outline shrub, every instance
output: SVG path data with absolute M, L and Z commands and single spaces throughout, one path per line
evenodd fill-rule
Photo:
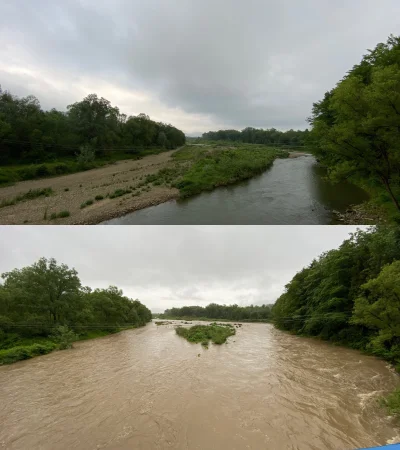
M 36 176 L 38 177 L 42 177 L 49 176 L 51 173 L 48 166 L 46 164 L 42 164 L 36 168 Z
M 27 346 L 19 346 L 4 350 L 0 350 L 0 365 L 5 364 L 10 364 L 18 361 L 27 359 L 31 358 L 35 356 L 43 355 L 49 353 L 57 348 L 56 344 L 52 342 L 49 342 L 45 344 L 35 344 Z
M 95 150 L 93 149 L 88 145 L 85 145 L 80 147 L 80 151 L 76 155 L 78 164 L 82 166 L 88 165 L 88 164 L 92 163 L 95 159 Z
M 60 211 L 62 212 L 58 213 L 57 217 L 60 218 L 65 218 L 70 216 L 70 212 L 68 211 Z
M 102 195 L 96 195 L 95 200 L 98 201 L 105 199 L 104 198 L 104 196 Z
M 77 340 L 78 338 L 76 334 L 70 329 L 69 330 L 68 326 L 64 326 L 60 325 L 61 326 L 56 327 L 50 337 L 57 343 L 58 343 L 60 349 L 65 349 L 72 348 L 73 344 L 72 346 L 73 341 Z

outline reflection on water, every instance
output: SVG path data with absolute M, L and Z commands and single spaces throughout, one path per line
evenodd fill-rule
M 141 329 L 128 331 L 96 340 L 77 343 L 74 349 L 54 353 L 0 368 L 0 448 L 16 450 L 35 449 L 47 450 L 144 449 L 298 449 L 339 450 L 385 444 L 399 433 L 394 423 L 377 404 L 378 398 L 400 385 L 400 381 L 384 362 L 349 349 L 337 347 L 318 341 L 285 334 L 266 324 L 244 324 L 225 346 L 212 346 L 206 350 L 177 336 L 172 325 L 158 327 L 152 323 Z
M 276 160 L 271 169 L 259 176 L 247 181 L 231 186 L 220 188 L 183 201 L 173 201 L 131 213 L 123 217 L 104 222 L 106 224 L 276 224 L 335 224 L 332 210 L 343 211 L 351 205 L 360 203 L 368 198 L 366 193 L 358 187 L 345 182 L 333 185 L 324 179 L 324 169 L 320 167 L 312 156 L 304 156 L 299 158 Z

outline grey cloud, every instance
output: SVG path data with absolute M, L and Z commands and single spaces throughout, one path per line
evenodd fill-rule
M 325 0 L 282 0 L 278 1 L 266 0 L 204 0 L 200 2 L 148 0 L 119 0 L 100 2 L 93 0 L 67 0 L 60 4 L 51 1 L 9 0 L 2 7 L 0 19 L 0 37 L 3 44 L 0 52 L 3 68 L 0 74 L 6 81 L 9 66 L 36 67 L 65 84 L 61 94 L 68 93 L 69 104 L 82 94 L 75 89 L 68 92 L 68 85 L 78 85 L 82 77 L 89 76 L 108 81 L 121 89 L 149 92 L 168 108 L 180 108 L 187 114 L 202 114 L 208 117 L 211 129 L 213 123 L 238 128 L 246 126 L 288 128 L 304 128 L 313 103 L 318 100 L 359 60 L 366 50 L 385 40 L 389 34 L 398 32 L 399 3 L 395 0 L 386 0 L 384 7 L 374 0 L 335 1 Z M 49 98 L 42 83 L 39 87 L 31 80 L 29 88 L 49 107 L 58 103 L 55 95 Z M 26 94 L 23 77 L 9 84 L 16 94 Z M 194 118 L 192 125 L 184 130 L 192 132 L 199 129 Z
M 0 255 L 0 273 L 30 265 L 42 256 L 55 258 L 77 269 L 83 284 L 93 287 L 104 287 L 116 285 L 132 298 L 139 298 L 152 309 L 161 309 L 188 304 L 206 304 L 213 302 L 229 304 L 272 303 L 283 292 L 285 284 L 300 270 L 324 251 L 337 247 L 357 227 L 351 226 L 270 226 L 266 227 L 240 226 L 230 227 L 202 226 L 68 227 L 15 227 L 1 227 Z

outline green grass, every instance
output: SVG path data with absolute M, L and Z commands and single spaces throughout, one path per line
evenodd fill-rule
M 35 199 L 42 196 L 47 197 L 48 197 L 53 194 L 53 192 L 52 188 L 48 187 L 49 188 L 37 189 L 29 190 L 29 191 L 23 194 L 19 194 L 19 195 L 10 200 L 3 200 L 0 204 L 0 208 L 6 207 L 9 206 L 14 205 L 21 202 Z
M 204 191 L 208 191 L 220 186 L 224 186 L 244 180 L 261 173 L 271 166 L 275 159 L 289 156 L 287 152 L 259 145 L 247 144 L 240 144 L 212 143 L 205 146 L 199 146 L 187 145 L 173 153 L 172 158 L 175 164 L 171 167 L 161 169 L 156 173 L 147 175 L 144 180 L 140 181 L 136 187 L 140 188 L 151 183 L 155 186 L 165 186 L 179 188 L 181 198 L 189 197 Z
M 207 346 L 210 340 L 215 344 L 220 345 L 226 342 L 229 336 L 235 335 L 236 332 L 233 326 L 229 324 L 212 324 L 210 325 L 196 325 L 189 328 L 177 327 L 176 332 L 179 336 L 183 337 L 190 342 L 195 343 L 202 343 L 203 346 Z
M 219 186 L 223 186 L 235 183 L 252 177 L 263 172 L 272 165 L 273 161 L 279 157 L 286 157 L 288 153 L 265 147 L 261 148 L 257 146 L 246 148 L 224 149 L 214 150 L 197 159 L 184 175 L 177 180 L 174 185 L 180 190 L 180 196 L 183 198 L 192 196 L 204 191 L 209 191 Z

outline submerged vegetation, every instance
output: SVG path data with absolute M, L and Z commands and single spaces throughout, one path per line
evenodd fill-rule
M 4 283 L 0 285 L 0 364 L 5 364 L 47 353 L 53 350 L 70 348 L 73 341 L 100 336 L 129 328 L 143 326 L 151 320 L 151 311 L 140 302 L 124 296 L 121 290 L 113 286 L 106 289 L 92 289 L 82 285 L 75 269 L 71 269 L 64 264 L 58 265 L 55 260 L 42 258 L 31 266 L 2 274 Z
M 400 370 L 400 227 L 393 226 L 372 228 L 367 231 L 357 231 L 337 249 L 324 253 L 307 267 L 297 273 L 287 286 L 285 291 L 272 308 L 273 320 L 276 327 L 302 336 L 313 336 L 364 351 L 382 358 L 394 364 L 397 370 Z M 388 403 L 394 413 L 400 415 L 400 390 L 389 396 Z
M 128 117 L 104 98 L 98 98 L 96 94 L 90 94 L 81 101 L 68 106 L 66 113 L 54 109 L 47 111 L 42 110 L 38 99 L 31 95 L 23 98 L 19 98 L 0 88 L 0 167 L 0 185 L 12 183 L 17 181 L 61 175 L 86 170 L 121 159 L 138 158 L 150 153 L 157 153 L 182 146 L 186 142 L 184 133 L 171 125 L 153 121 L 145 114 Z
M 176 328 L 176 332 L 179 336 L 183 337 L 190 342 L 195 343 L 201 343 L 204 347 L 208 347 L 210 339 L 214 344 L 220 345 L 226 343 L 228 338 L 236 333 L 235 329 L 232 325 L 228 324 L 213 324 L 209 325 L 196 325 L 189 328 L 179 327 Z

